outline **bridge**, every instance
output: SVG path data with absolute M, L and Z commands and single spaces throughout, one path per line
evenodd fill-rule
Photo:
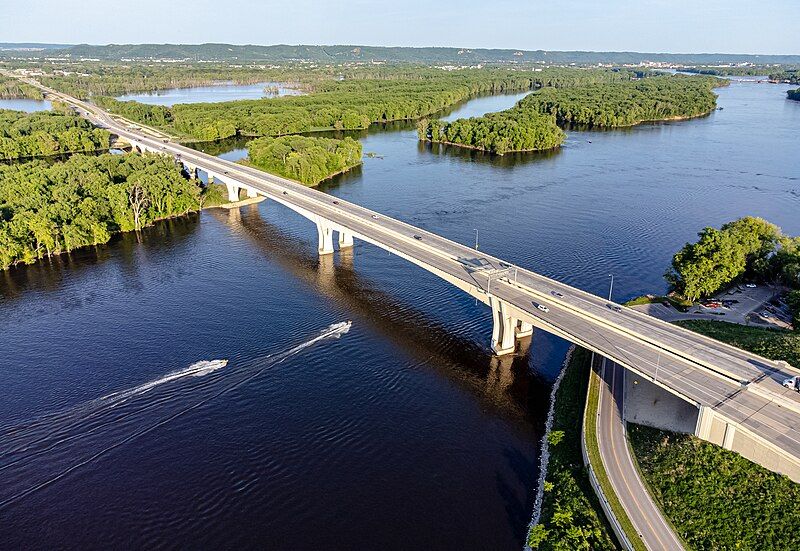
M 489 307 L 493 318 L 491 348 L 496 355 L 514 354 L 516 341 L 532 334 L 533 328 L 541 329 L 595 352 L 693 405 L 697 412 L 695 434 L 800 482 L 800 395 L 781 386 L 781 381 L 800 372 L 785 362 L 775 362 L 656 319 L 422 229 L 280 177 L 196 151 L 113 116 L 94 105 L 52 90 L 31 79 L 22 79 L 44 91 L 49 98 L 64 102 L 96 125 L 107 129 L 139 151 L 171 156 L 191 172 L 203 171 L 226 186 L 230 200 L 261 196 L 292 209 L 315 225 L 320 256 L 335 253 L 334 237 L 340 250 L 353 246 L 354 238 L 378 246 L 440 277 Z

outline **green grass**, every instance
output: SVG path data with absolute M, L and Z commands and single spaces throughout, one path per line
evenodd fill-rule
M 794 483 L 786 477 L 774 473 L 734 453 L 691 436 L 673 433 L 636 425 L 629 425 L 629 437 L 640 468 L 651 490 L 653 496 L 688 546 L 693 549 L 735 549 L 784 550 L 800 548 L 800 485 Z
M 625 306 L 631 306 L 655 303 L 662 303 L 667 300 L 673 307 L 680 311 L 685 311 L 693 305 L 693 303 L 683 298 L 672 295 L 665 296 L 655 295 L 644 295 L 630 300 L 624 303 Z
M 675 321 L 677 325 L 726 343 L 774 360 L 785 360 L 796 367 L 800 367 L 800 332 L 794 332 L 741 325 L 719 321 L 699 320 Z
M 590 353 L 584 349 L 576 348 L 569 363 L 556 396 L 553 424 L 549 439 L 551 453 L 545 487 L 540 523 L 532 528 L 527 542 L 533 549 L 554 550 L 591 549 L 596 550 L 616 549 L 613 534 L 590 484 L 587 470 L 583 464 L 581 448 L 581 432 L 589 369 Z
M 639 536 L 612 487 L 601 458 L 597 438 L 597 413 L 599 405 L 599 396 L 601 380 L 598 373 L 592 370 L 588 389 L 589 393 L 585 419 L 586 425 L 585 429 L 587 453 L 599 484 L 611 508 L 613 513 L 634 549 L 645 551 L 646 547 Z

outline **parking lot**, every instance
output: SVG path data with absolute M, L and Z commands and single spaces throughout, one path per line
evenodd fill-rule
M 695 304 L 686 313 L 661 303 L 645 304 L 632 307 L 667 321 L 674 321 L 688 319 L 704 319 L 724 321 L 746 325 L 754 325 L 773 328 L 792 329 L 791 316 L 783 303 L 775 299 L 784 290 L 780 287 L 760 285 L 753 287 L 748 287 L 743 284 L 719 293 L 702 304 Z

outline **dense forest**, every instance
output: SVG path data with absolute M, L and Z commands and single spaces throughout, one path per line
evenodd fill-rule
M 93 127 L 88 121 L 71 113 L 57 110 L 28 113 L 0 109 L 0 160 L 13 160 L 25 158 L 50 156 L 76 152 L 88 152 L 108 149 L 110 138 L 109 131 Z
M 40 100 L 43 96 L 40 90 L 34 87 L 24 83 L 14 78 L 5 77 L 0 74 L 0 99 L 33 99 Z
M 662 120 L 698 116 L 713 110 L 716 105 L 716 97 L 711 88 L 725 82 L 711 77 L 660 76 L 631 81 L 596 83 L 571 87 L 545 87 L 527 96 L 509 110 L 468 119 L 461 119 L 448 123 L 436 120 L 422 122 L 418 127 L 419 139 L 437 142 L 444 142 L 499 153 L 553 148 L 563 143 L 564 135 L 557 125 L 579 124 L 597 127 L 629 126 L 650 120 Z
M 248 143 L 248 162 L 265 171 L 299 181 L 310 186 L 317 185 L 322 181 L 361 164 L 362 156 L 362 147 L 360 142 L 348 137 L 341 140 L 315 137 L 293 136 L 285 136 L 276 138 L 266 137 L 253 140 Z
M 577 124 L 595 127 L 615 127 L 630 126 L 648 121 L 695 117 L 708 113 L 716 107 L 716 97 L 712 90 L 716 86 L 726 85 L 727 81 L 711 77 L 686 77 L 678 75 L 657 77 L 622 83 L 615 83 L 559 89 L 546 88 L 523 99 L 519 104 L 519 108 L 555 115 L 557 122 L 561 125 Z
M 787 91 L 787 95 L 790 100 L 800 101 L 800 89 L 793 89 L 795 90 L 791 90 Z
M 566 135 L 557 125 L 553 116 L 515 107 L 505 111 L 467 119 L 461 119 L 451 122 L 423 119 L 418 122 L 418 135 L 421 140 L 435 142 L 452 144 L 502 154 L 513 151 L 530 151 L 552 149 L 560 146 Z
M 770 74 L 768 79 L 773 82 L 777 82 L 793 84 L 800 84 L 800 70 L 796 69 L 790 69 Z
M 785 236 L 778 227 L 760 218 L 745 217 L 724 225 L 719 229 L 708 227 L 699 232 L 699 240 L 694 243 L 688 243 L 674 255 L 671 268 L 664 276 L 679 294 L 691 300 L 695 300 L 712 294 L 734 281 L 748 280 L 767 281 L 780 281 L 793 288 L 800 289 L 800 237 Z M 800 291 L 795 291 L 796 296 L 800 298 Z
M 195 182 L 186 179 L 173 161 L 163 156 L 130 154 L 124 155 L 103 154 L 98 156 L 75 155 L 66 161 L 50 165 L 42 161 L 0 166 L 0 270 L 17 263 L 30 263 L 48 256 L 70 251 L 79 247 L 107 242 L 115 232 L 139 229 L 158 219 L 183 214 L 198 209 L 209 197 L 208 188 L 201 189 Z
M 98 104 L 125 117 L 204 141 L 211 141 L 236 135 L 275 136 L 330 129 L 363 129 L 374 123 L 398 120 L 411 120 L 426 116 L 479 94 L 532 89 L 544 86 L 574 86 L 591 83 L 623 81 L 631 78 L 633 73 L 574 69 L 556 69 L 539 71 L 469 70 L 448 72 L 434 69 L 417 68 L 413 69 L 387 69 L 382 77 L 374 71 L 365 72 L 368 78 L 350 76 L 342 80 L 322 80 L 315 83 L 311 94 L 278 98 L 214 103 L 182 104 L 167 108 L 120 101 L 105 97 L 94 98 Z

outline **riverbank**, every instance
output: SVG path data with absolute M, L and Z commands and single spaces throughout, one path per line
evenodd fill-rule
M 533 521 L 528 533 L 527 544 L 530 549 L 588 549 L 600 550 L 617 548 L 609 526 L 590 482 L 587 470 L 584 466 L 581 446 L 583 421 L 587 392 L 587 381 L 589 377 L 591 353 L 584 349 L 575 347 L 569 355 L 551 406 L 552 424 L 546 437 L 548 446 L 549 461 L 541 488 L 542 497 L 540 510 L 535 508 Z

